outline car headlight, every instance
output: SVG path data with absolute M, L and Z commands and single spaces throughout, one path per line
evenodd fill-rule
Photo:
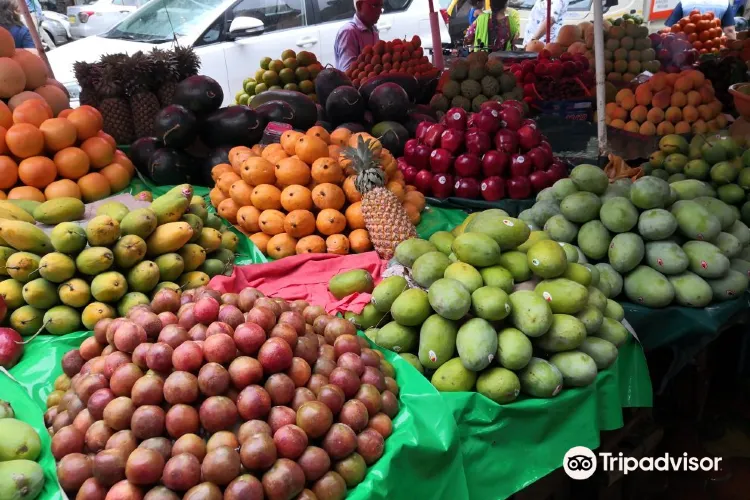
M 60 30 L 60 29 L 64 29 L 63 25 L 57 20 L 48 18 L 47 20 L 53 28 Z

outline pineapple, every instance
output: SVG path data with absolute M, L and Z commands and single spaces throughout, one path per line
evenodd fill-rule
M 95 87 L 96 82 L 99 77 L 100 69 L 99 64 L 92 64 L 84 62 L 76 62 L 73 66 L 75 76 L 81 89 L 79 96 L 80 105 L 88 105 L 96 107 L 98 103 Z
M 125 71 L 131 76 L 125 86 L 129 101 L 136 137 L 148 137 L 154 135 L 154 118 L 161 108 L 159 100 L 151 90 L 154 82 L 154 61 L 140 51 L 132 56 Z
M 388 260 L 392 258 L 397 245 L 403 241 L 417 236 L 416 229 L 396 195 L 384 187 L 386 180 L 386 175 L 379 165 L 380 160 L 373 150 L 372 145 L 373 139 L 364 139 L 361 135 L 357 140 L 357 147 L 347 147 L 343 152 L 344 157 L 351 161 L 351 166 L 355 171 L 357 176 L 354 182 L 356 188 L 362 196 L 361 206 L 365 224 L 374 247 L 381 258 Z
M 102 56 L 102 67 L 97 86 L 97 91 L 99 98 L 99 104 L 98 108 L 103 118 L 103 130 L 114 138 L 118 144 L 129 144 L 134 141 L 135 137 L 133 122 L 133 118 L 128 101 L 124 93 L 124 87 L 122 82 L 123 70 L 123 63 L 127 61 L 127 56 L 121 54 Z
M 174 53 L 171 51 L 165 51 L 154 47 L 150 54 L 157 86 L 157 96 L 162 107 L 172 104 L 172 100 L 176 86 L 179 81 L 179 72 L 175 63 Z

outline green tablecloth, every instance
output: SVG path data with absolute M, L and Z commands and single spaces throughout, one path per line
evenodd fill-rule
M 444 199 L 440 199 L 432 197 L 427 197 L 428 205 L 448 209 L 454 209 L 474 211 L 480 211 L 494 208 L 498 208 L 504 210 L 512 217 L 517 217 L 520 212 L 533 206 L 535 202 L 534 198 L 521 200 L 509 199 L 504 199 L 494 202 L 489 202 L 482 200 L 476 200 L 461 198 L 451 197 Z

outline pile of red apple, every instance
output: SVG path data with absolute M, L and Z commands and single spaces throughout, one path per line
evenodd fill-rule
M 700 56 L 700 51 L 696 49 L 689 39 L 689 35 L 683 32 L 671 32 L 664 31 L 657 33 L 653 33 L 649 35 L 653 46 L 657 52 L 657 57 L 661 64 L 662 71 L 669 73 L 678 73 L 683 70 L 688 69 L 692 69 L 694 65 L 698 60 Z
M 510 70 L 523 85 L 525 102 L 532 102 L 540 97 L 544 100 L 563 100 L 586 96 L 586 88 L 592 87 L 595 82 L 595 77 L 588 60 L 583 54 L 562 53 L 559 59 L 553 59 L 548 50 L 542 50 L 537 59 L 525 61 L 511 65 Z
M 405 143 L 404 156 L 397 160 L 406 182 L 413 185 L 425 195 L 443 199 L 453 196 L 461 198 L 495 201 L 507 198 L 526 199 L 567 175 L 567 165 L 554 157 L 550 145 L 538 129 L 535 121 L 523 117 L 523 105 L 517 101 L 508 100 L 504 102 L 488 101 L 482 104 L 480 112 L 469 114 L 461 108 L 451 108 L 438 123 L 423 122 L 417 127 L 416 138 Z

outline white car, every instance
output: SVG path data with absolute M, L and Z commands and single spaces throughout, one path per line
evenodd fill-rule
M 147 0 L 85 0 L 82 4 L 67 7 L 67 15 L 72 36 L 77 39 L 100 34 L 108 30 L 134 12 L 141 6 L 145 4 Z
M 57 80 L 63 83 L 70 91 L 72 104 L 76 106 L 79 88 L 73 73 L 73 63 L 80 60 L 95 62 L 104 54 L 146 52 L 153 47 L 176 43 L 194 47 L 201 60 L 200 73 L 214 78 L 224 89 L 224 106 L 233 103 L 235 94 L 242 89 L 243 80 L 254 74 L 263 56 L 278 57 L 286 49 L 313 52 L 322 64 L 334 64 L 334 44 L 337 30 L 355 14 L 352 0 L 153 0 L 104 34 L 75 41 L 48 53 L 48 57 Z M 428 0 L 385 0 L 383 13 L 377 25 L 382 39 L 411 38 L 415 33 L 420 36 L 425 49 L 431 50 L 431 41 Z M 448 43 L 450 39 L 446 25 L 440 21 L 441 43 Z

